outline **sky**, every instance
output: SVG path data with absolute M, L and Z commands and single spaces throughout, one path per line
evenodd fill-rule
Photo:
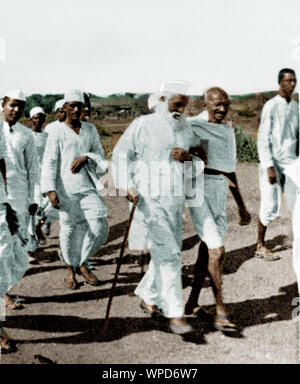
M 211 86 L 220 86 L 232 95 L 278 89 L 277 72 L 283 67 L 299 68 L 300 63 L 292 59 L 293 40 L 300 36 L 300 0 L 294 0 L 25 0 L 0 0 L 1 21 L 0 26 L 0 95 L 13 88 L 22 88 L 27 95 L 34 93 L 62 93 L 67 90 L 76 88 L 102 96 L 123 92 L 146 93 L 158 91 L 161 80 L 189 80 L 191 94 L 202 94 L 204 88 Z

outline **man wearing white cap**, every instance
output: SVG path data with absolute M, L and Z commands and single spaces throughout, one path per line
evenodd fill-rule
M 79 268 L 82 275 L 89 284 L 98 285 L 98 279 L 93 273 L 89 272 L 86 265 L 90 257 L 97 252 L 106 241 L 108 230 L 106 218 L 107 214 L 107 209 L 103 199 L 97 194 L 98 181 L 96 177 L 96 167 L 101 173 L 105 173 L 107 169 L 107 163 L 104 158 L 104 153 L 97 130 L 94 126 L 80 121 L 84 100 L 82 91 L 71 91 L 65 94 L 65 99 L 64 109 L 66 113 L 66 120 L 59 126 L 55 127 L 48 138 L 42 166 L 41 185 L 41 192 L 46 194 L 54 207 L 59 209 L 60 229 L 60 242 L 62 257 L 68 268 L 67 275 L 65 279 L 65 286 L 70 289 L 77 289 L 77 282 L 75 276 L 76 269 Z
M 33 216 L 36 212 L 38 207 L 37 200 L 35 193 L 35 186 L 37 182 L 38 171 L 37 164 L 37 153 L 32 134 L 29 129 L 18 122 L 19 119 L 22 115 L 25 105 L 25 98 L 24 93 L 20 90 L 13 90 L 6 93 L 2 102 L 3 112 L 3 120 L 0 120 L 0 136 L 5 142 L 7 155 L 6 159 L 7 179 L 7 200 L 13 209 L 17 214 L 19 225 L 19 234 L 24 241 L 29 241 L 29 236 L 28 229 L 29 215 Z M 6 304 L 13 305 L 12 299 Z M 24 260 L 24 266 L 29 260 Z
M 279 215 L 281 202 L 281 195 L 284 188 L 285 179 L 284 168 L 298 156 L 299 130 L 299 122 L 298 103 L 291 98 L 296 85 L 296 76 L 294 70 L 288 68 L 284 68 L 278 73 L 279 94 L 268 101 L 264 106 L 262 112 L 257 141 L 260 164 L 259 169 L 259 176 L 261 199 L 258 226 L 257 247 L 255 252 L 255 256 L 267 261 L 274 261 L 280 259 L 280 255 L 271 251 L 265 244 L 265 236 L 268 225 Z
M 138 200 L 139 209 L 143 211 L 146 220 L 151 258 L 149 268 L 134 292 L 141 298 L 141 308 L 152 316 L 159 316 L 161 307 L 164 316 L 168 318 L 171 331 L 180 334 L 190 333 L 192 329 L 183 318 L 183 310 L 181 274 L 182 215 L 185 202 L 185 194 L 182 180 L 186 166 L 183 162 L 193 160 L 194 167 L 198 161 L 203 172 L 203 161 L 192 158 L 188 152 L 191 142 L 189 127 L 186 123 L 183 113 L 188 101 L 186 94 L 187 82 L 164 82 L 161 88 L 159 102 L 156 107 L 155 113 L 135 119 L 125 132 L 115 147 L 112 160 L 115 167 L 115 184 L 118 189 L 127 191 L 127 198 L 131 201 Z M 122 172 L 123 165 L 127 167 L 128 173 Z M 152 171 L 156 169 L 160 171 L 154 176 Z M 153 192 L 159 185 L 163 187 Z
M 50 123 L 45 126 L 44 131 L 49 134 L 52 130 L 52 128 L 58 125 L 65 120 L 66 115 L 64 109 L 63 110 L 64 101 L 62 98 L 55 103 L 54 111 L 56 115 L 57 120 L 54 121 Z

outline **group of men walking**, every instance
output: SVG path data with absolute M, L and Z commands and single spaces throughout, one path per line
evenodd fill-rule
M 237 204 L 241 225 L 249 224 L 251 217 L 241 196 L 235 172 L 236 154 L 234 128 L 223 123 L 230 105 L 230 98 L 224 90 L 218 87 L 209 88 L 205 94 L 206 121 L 201 115 L 186 119 L 184 112 L 188 102 L 187 82 L 163 82 L 159 93 L 149 98 L 149 108 L 153 113 L 136 118 L 126 130 L 114 148 L 112 162 L 115 185 L 118 190 L 123 190 L 128 200 L 137 204 L 129 248 L 150 249 L 151 260 L 147 271 L 134 292 L 141 298 L 140 308 L 153 317 L 168 319 L 170 330 L 179 335 L 194 331 L 183 316 L 199 312 L 198 298 L 206 276 L 210 277 L 216 304 L 215 327 L 224 332 L 236 332 L 238 328 L 231 320 L 223 303 L 222 288 L 222 261 L 225 255 L 224 240 L 227 229 L 226 202 L 228 186 Z M 8 293 L 29 267 L 28 251 L 33 257 L 37 239 L 43 243 L 53 221 L 60 219 L 60 255 L 67 268 L 64 284 L 67 289 L 78 289 L 76 273 L 80 273 L 89 284 L 98 285 L 98 279 L 91 270 L 89 260 L 108 239 L 107 206 L 98 191 L 101 187 L 98 177 L 107 172 L 107 163 L 96 127 L 89 122 L 90 106 L 88 98 L 80 91 L 69 91 L 55 106 L 57 120 L 43 128 L 46 116 L 40 105 L 30 111 L 32 131 L 18 122 L 25 107 L 25 98 L 22 91 L 14 90 L 6 93 L 2 103 L 4 120 L 0 120 L 0 297 L 4 298 L 6 307 L 13 310 L 19 306 Z M 300 277 L 300 242 L 297 228 L 299 203 L 299 119 L 297 103 L 291 99 L 296 83 L 294 70 L 284 69 L 279 74 L 280 94 L 264 105 L 258 139 L 258 148 L 261 161 L 260 171 L 261 203 L 256 256 L 268 260 L 278 259 L 264 244 L 266 227 L 279 211 L 280 192 L 285 184 L 289 191 L 288 198 L 294 216 L 293 223 L 294 240 L 293 259 L 298 282 Z M 189 207 L 195 230 L 201 239 L 190 296 L 185 306 L 182 297 L 181 270 L 182 221 L 185 204 Z M 11 352 L 14 345 L 0 326 L 0 340 L 1 352 Z

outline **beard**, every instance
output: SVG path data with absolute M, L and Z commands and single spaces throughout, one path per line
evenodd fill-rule
M 165 101 L 164 102 L 160 101 L 155 108 L 155 113 L 156 113 L 162 116 L 169 124 L 174 130 L 183 129 L 186 123 L 186 119 L 183 113 L 175 112 L 170 112 L 168 108 L 168 103 L 169 102 Z M 178 118 L 174 118 L 175 114 L 181 116 Z

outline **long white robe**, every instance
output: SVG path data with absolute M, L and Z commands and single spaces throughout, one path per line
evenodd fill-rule
M 259 127 L 257 144 L 260 162 L 259 171 L 259 176 L 261 199 L 259 216 L 262 224 L 266 226 L 279 215 L 281 199 L 281 194 L 283 186 L 281 181 L 284 174 L 284 168 L 297 157 L 297 149 L 299 141 L 299 124 L 298 103 L 292 99 L 289 103 L 282 97 L 277 95 L 266 103 L 263 108 Z M 267 168 L 274 167 L 277 175 L 277 183 L 272 185 L 268 182 Z
M 28 226 L 29 218 L 28 207 L 34 203 L 39 203 L 39 197 L 36 186 L 38 181 L 38 158 L 32 133 L 29 129 L 18 122 L 12 128 L 5 121 L 0 120 L 0 132 L 4 139 L 7 153 L 6 161 L 7 177 L 7 188 L 8 192 L 7 199 L 13 209 L 16 211 L 19 223 L 19 232 L 24 239 L 29 239 Z
M 294 236 L 293 245 L 293 265 L 295 273 L 297 278 L 299 295 L 300 293 L 300 162 L 299 157 L 285 167 L 286 181 L 286 188 L 285 186 L 287 201 L 290 209 L 292 213 L 292 218 L 293 238 Z
M 41 192 L 46 193 L 50 191 L 56 191 L 59 199 L 60 241 L 62 256 L 67 265 L 77 267 L 88 262 L 89 258 L 97 251 L 106 240 L 108 229 L 106 219 L 107 209 L 103 199 L 97 192 L 101 185 L 97 177 L 97 168 L 100 173 L 105 173 L 107 169 L 107 164 L 97 131 L 94 125 L 86 122 L 82 122 L 79 135 L 64 123 L 53 128 L 52 132 L 48 137 L 42 165 L 41 180 Z M 83 156 L 88 156 L 88 163 L 76 174 L 71 173 L 71 165 L 74 160 Z
M 144 214 L 147 227 L 151 260 L 148 270 L 135 291 L 144 301 L 162 308 L 166 317 L 182 317 L 183 311 L 181 275 L 182 214 L 185 202 L 185 194 L 183 178 L 185 169 L 182 163 L 173 160 L 171 153 L 172 147 L 179 147 L 188 150 L 191 144 L 191 133 L 187 124 L 180 129 L 173 129 L 163 114 L 156 113 L 136 119 L 126 130 L 114 149 L 112 160 L 116 171 L 114 175 L 116 187 L 126 191 L 130 187 L 135 187 L 139 193 L 139 208 Z M 203 169 L 203 161 L 194 158 L 192 162 L 200 162 L 201 173 Z M 128 158 L 124 163 L 124 156 Z

